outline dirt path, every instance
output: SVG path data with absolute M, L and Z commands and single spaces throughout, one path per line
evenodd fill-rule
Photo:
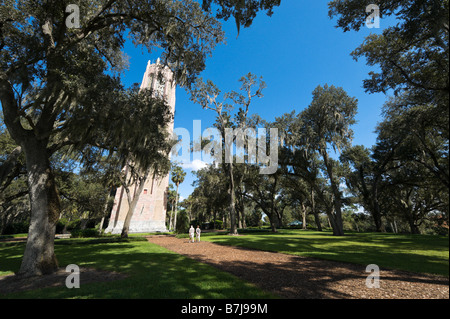
M 196 260 L 207 263 L 247 281 L 255 284 L 265 290 L 285 298 L 360 298 L 391 299 L 395 298 L 406 299 L 415 298 L 413 299 L 449 298 L 449 279 L 445 277 L 419 274 L 390 270 L 380 270 L 380 288 L 366 288 L 366 279 L 369 274 L 365 272 L 365 266 L 290 255 L 214 244 L 209 242 L 188 243 L 188 239 L 179 239 L 168 236 L 157 236 L 148 238 L 149 241 Z

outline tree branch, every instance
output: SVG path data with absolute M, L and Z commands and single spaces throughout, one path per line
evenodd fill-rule
M 13 89 L 11 85 L 8 80 L 6 73 L 0 70 L 0 100 L 2 105 L 4 117 L 4 121 L 12 138 L 20 145 L 26 138 L 27 132 L 22 126 L 20 122 L 20 116 L 18 107 L 17 102 L 15 98 Z

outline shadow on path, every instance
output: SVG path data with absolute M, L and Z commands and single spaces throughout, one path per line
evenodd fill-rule
M 239 247 L 219 245 L 209 242 L 204 242 L 189 244 L 187 240 L 161 236 L 159 237 L 148 238 L 149 241 L 196 260 L 207 263 L 247 281 L 255 284 L 263 289 L 276 294 L 284 298 L 311 298 L 315 299 L 332 298 L 344 299 L 351 298 L 372 298 L 377 299 L 408 298 L 449 298 L 449 279 L 445 277 L 381 269 L 380 274 L 380 288 L 367 288 L 366 283 L 367 276 L 371 274 L 365 272 L 365 266 L 360 265 L 264 251 L 255 250 Z

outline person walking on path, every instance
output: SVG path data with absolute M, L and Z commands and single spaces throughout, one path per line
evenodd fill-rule
M 190 242 L 194 243 L 194 233 L 195 231 L 192 225 L 191 226 L 189 230 L 189 243 L 192 243 Z
M 197 226 L 196 233 L 197 241 L 200 242 L 200 238 L 201 230 L 199 226 Z

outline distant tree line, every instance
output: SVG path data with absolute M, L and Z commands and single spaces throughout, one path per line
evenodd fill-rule
M 234 99 L 238 93 L 225 93 L 223 98 L 233 101 L 221 109 L 216 101 L 221 91 L 210 81 L 199 83 L 192 99 L 206 108 L 213 108 L 217 113 L 217 127 L 278 127 L 280 138 L 278 171 L 272 175 L 260 175 L 255 165 L 233 163 L 204 169 L 197 173 L 196 189 L 186 201 L 199 218 L 214 220 L 221 211 L 225 221 L 229 215 L 231 232 L 235 233 L 236 225 L 244 227 L 249 219 L 259 222 L 260 218 L 252 219 L 253 215 L 265 213 L 273 231 L 286 225 L 288 212 L 293 219 L 301 216 L 304 223 L 309 217 L 316 230 L 328 225 L 335 235 L 342 235 L 345 229 L 360 231 L 427 233 L 448 234 L 449 184 L 449 110 L 448 1 L 397 1 L 380 3 L 380 11 L 383 17 L 394 15 L 398 22 L 395 26 L 385 28 L 381 34 L 371 34 L 351 54 L 356 60 L 364 58 L 369 66 L 378 66 L 378 72 L 372 71 L 363 84 L 367 93 L 381 92 L 387 94 L 388 100 L 382 107 L 383 120 L 376 127 L 377 139 L 375 145 L 369 148 L 351 143 L 358 102 L 342 89 L 327 85 L 319 86 L 314 90 L 311 103 L 302 111 L 281 115 L 272 124 L 248 113 L 237 102 L 245 99 Z M 338 18 L 337 25 L 345 31 L 358 30 L 365 25 L 366 16 L 359 0 L 330 1 L 329 16 Z M 240 108 L 232 113 L 233 105 Z M 262 96 L 260 85 L 257 96 Z M 253 76 L 247 76 L 247 84 Z

